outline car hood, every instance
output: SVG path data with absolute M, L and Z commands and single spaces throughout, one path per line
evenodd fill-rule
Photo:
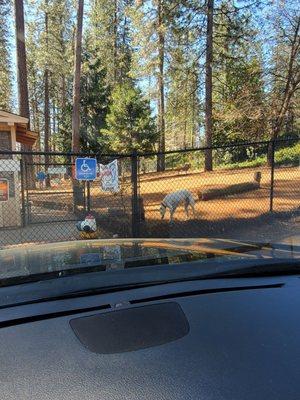
M 234 240 L 214 239 L 121 239 L 111 239 L 109 240 L 97 240 L 65 242 L 36 245 L 28 245 L 0 250 L 0 278 L 1 282 L 11 278 L 38 275 L 49 274 L 57 272 L 59 276 L 75 274 L 86 272 L 94 272 L 142 267 L 156 266 L 169 264 L 176 265 L 186 262 L 195 262 L 207 263 L 218 260 L 222 261 L 239 259 L 292 258 L 300 258 L 300 246 L 295 245 L 293 241 L 284 243 L 262 243 L 242 242 Z

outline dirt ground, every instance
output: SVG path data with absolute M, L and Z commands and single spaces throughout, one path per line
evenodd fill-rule
M 270 187 L 271 173 L 269 168 L 257 168 L 255 169 L 227 170 L 218 170 L 208 173 L 197 171 L 187 174 L 174 172 L 156 173 L 140 175 L 140 194 L 143 199 L 147 219 L 155 220 L 160 218 L 158 208 L 165 195 L 177 190 L 186 189 L 191 191 L 196 201 L 196 218 L 212 220 L 219 220 L 237 215 L 241 218 L 255 217 L 269 210 L 270 206 Z M 275 168 L 274 181 L 274 197 L 273 204 L 274 210 L 281 212 L 292 210 L 298 207 L 300 203 L 300 168 L 296 167 L 290 168 Z M 91 210 L 105 213 L 110 209 L 116 209 L 121 208 L 126 209 L 131 207 L 131 186 L 129 180 L 124 183 L 122 192 L 115 195 L 102 192 L 98 178 L 91 186 Z M 259 189 L 212 200 L 204 201 L 198 199 L 198 193 L 205 189 L 211 188 L 222 187 L 239 183 L 253 181 L 253 176 L 258 170 L 262 173 L 261 187 Z M 63 210 L 70 211 L 73 199 L 71 191 L 61 192 L 64 187 L 60 187 L 57 196 L 55 189 L 51 190 L 51 197 L 48 195 L 49 191 L 40 192 L 38 197 L 32 194 L 33 204 L 51 208 L 51 202 L 56 204 L 60 203 L 66 205 L 70 202 L 70 207 L 62 207 L 59 214 L 63 215 Z M 183 207 L 179 207 L 174 217 L 180 221 L 185 218 Z
M 191 191 L 196 201 L 196 212 L 195 219 L 214 221 L 233 217 L 240 218 L 254 218 L 270 211 L 270 189 L 271 173 L 269 168 L 258 168 L 254 169 L 226 170 L 207 173 L 195 171 L 189 174 L 172 172 L 145 174 L 140 176 L 140 195 L 143 200 L 145 211 L 146 220 L 154 222 L 160 220 L 159 206 L 165 195 L 177 190 L 186 189 Z M 295 210 L 300 204 L 300 168 L 295 167 L 291 168 L 275 168 L 274 181 L 274 192 L 273 209 L 277 212 L 281 212 Z M 123 184 L 122 193 L 114 195 L 102 192 L 98 179 L 91 186 L 91 210 L 99 214 L 113 213 L 122 210 L 126 213 L 131 214 L 131 186 L 129 180 Z M 56 190 L 51 190 L 51 197 L 45 192 L 35 197 L 35 193 L 31 195 L 33 207 L 44 207 L 45 218 L 56 217 L 63 218 L 64 214 L 69 215 L 72 208 L 72 192 L 55 194 Z M 256 171 L 262 172 L 262 178 L 260 188 L 249 192 L 231 195 L 226 197 L 206 201 L 198 200 L 198 193 L 205 189 L 220 187 L 253 181 L 253 176 Z M 176 211 L 175 219 L 180 221 L 185 219 L 184 209 L 181 205 Z M 57 204 L 69 205 L 58 210 Z M 51 209 L 51 201 L 54 207 Z
M 274 213 L 270 213 L 270 191 L 271 173 L 269 168 L 263 168 L 232 170 L 218 170 L 208 173 L 197 171 L 190 173 L 180 173 L 173 171 L 140 175 L 139 184 L 140 197 L 142 197 L 145 211 L 145 220 L 140 223 L 140 237 L 227 237 L 246 240 L 269 240 L 275 237 L 280 241 L 289 236 L 300 235 L 300 168 L 294 167 L 275 168 L 274 181 L 274 194 L 273 207 Z M 73 198 L 70 183 L 44 191 L 32 191 L 30 195 L 32 219 L 37 225 L 18 229 L 18 235 L 13 231 L 9 231 L 10 239 L 4 230 L 0 232 L 0 246 L 2 241 L 1 236 L 5 240 L 6 244 L 20 242 L 40 241 L 44 238 L 48 241 L 74 239 L 74 228 L 77 217 L 73 212 Z M 99 237 L 108 238 L 117 233 L 120 237 L 128 237 L 132 236 L 131 223 L 131 183 L 128 178 L 123 184 L 121 192 L 115 195 L 101 192 L 99 178 L 91 185 L 91 210 L 99 220 Z M 161 220 L 159 206 L 165 195 L 180 189 L 187 189 L 191 191 L 196 201 L 196 213 L 187 219 L 182 205 L 176 210 L 174 224 L 169 223 L 167 214 L 165 220 Z M 253 181 L 254 173 L 258 171 L 262 173 L 261 185 L 259 189 L 212 200 L 204 201 L 198 199 L 198 193 L 204 189 L 220 187 Z
M 274 237 L 276 232 L 279 240 L 291 234 L 295 235 L 300 234 L 300 224 L 297 218 L 300 202 L 300 168 L 276 168 L 274 176 L 274 190 L 273 207 L 274 213 L 270 214 L 270 201 L 271 171 L 267 168 L 248 169 L 227 171 L 216 171 L 208 173 L 201 172 L 190 174 L 170 174 L 166 177 L 144 176 L 140 182 L 140 191 L 144 201 L 146 218 L 146 224 L 148 229 L 142 230 L 142 234 L 151 236 L 170 237 L 198 237 L 203 236 L 244 238 L 242 239 L 253 238 L 264 240 Z M 196 211 L 195 216 L 186 217 L 183 206 L 179 207 L 175 215 L 175 221 L 172 225 L 160 219 L 158 208 L 160 203 L 165 195 L 179 189 L 189 189 L 196 200 Z M 206 201 L 198 200 L 198 193 L 205 189 L 227 186 L 239 183 L 253 181 L 254 173 L 259 171 L 263 173 L 260 188 L 249 192 L 236 194 L 221 198 Z
M 193 194 L 195 199 L 198 199 L 198 192 L 205 189 L 219 187 L 245 182 L 251 182 L 256 171 L 262 171 L 261 188 L 253 191 L 229 196 L 224 198 L 205 201 L 198 200 L 196 204 L 196 217 L 207 220 L 220 220 L 236 216 L 239 218 L 251 218 L 256 217 L 268 211 L 270 206 L 270 182 L 271 178 L 270 169 L 264 168 L 259 168 L 255 169 L 249 169 L 228 171 L 217 171 L 208 173 L 178 174 L 158 178 L 152 177 L 148 177 L 141 178 L 140 185 L 140 193 L 144 200 L 144 204 L 146 209 L 146 218 L 155 220 L 159 218 L 158 206 L 165 195 L 179 189 L 189 189 Z M 276 168 L 274 178 L 274 200 L 273 207 L 277 212 L 288 211 L 297 208 L 300 204 L 300 168 Z M 185 218 L 183 207 L 180 207 L 176 213 L 175 218 L 181 220 Z

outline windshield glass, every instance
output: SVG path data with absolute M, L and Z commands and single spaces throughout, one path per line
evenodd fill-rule
M 300 36 L 299 4 L 297 0 L 265 2 L 258 7 L 253 1 L 232 2 L 128 0 L 26 1 L 0 1 L 0 286 L 66 276 L 121 270 L 138 279 L 139 269 L 169 265 L 177 271 L 180 265 L 205 266 L 215 272 L 222 265 L 248 265 L 246 260 L 297 259 L 300 240 L 300 84 L 299 74 Z
M 203 272 L 208 272 L 214 273 L 226 270 L 226 267 L 231 266 L 233 262 L 246 260 L 258 265 L 264 260 L 300 260 L 300 247 L 281 245 L 275 246 L 268 244 L 251 244 L 232 241 L 214 240 L 169 240 L 164 242 L 151 240 L 145 241 L 96 241 L 87 242 L 71 242 L 53 245 L 30 247 L 19 249 L 0 250 L 0 258 L 1 272 L 0 277 L 2 286 L 58 277 L 70 276 L 75 274 L 123 270 L 141 267 L 171 266 L 170 278 L 176 276 L 176 266 L 189 265 L 194 263 L 203 265 Z M 115 283 L 119 284 L 117 278 Z M 209 266 L 209 271 L 205 268 Z

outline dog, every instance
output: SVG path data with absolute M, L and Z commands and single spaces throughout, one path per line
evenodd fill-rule
M 173 221 L 173 217 L 176 210 L 180 203 L 184 203 L 185 212 L 187 217 L 189 216 L 189 211 L 188 209 L 189 205 L 192 209 L 194 217 L 195 215 L 195 201 L 191 192 L 187 190 L 179 190 L 174 192 L 173 192 L 165 196 L 160 206 L 160 210 L 161 218 L 163 219 L 165 215 L 167 208 L 170 210 L 170 220 L 171 224 Z

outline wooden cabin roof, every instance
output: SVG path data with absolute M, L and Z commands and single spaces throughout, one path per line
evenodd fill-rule
M 29 122 L 28 118 L 23 117 L 19 115 L 2 110 L 0 110 L 0 132 L 6 130 L 8 126 L 15 126 L 16 130 L 16 141 L 20 143 L 32 146 L 35 143 L 39 136 L 37 132 L 34 132 L 28 129 L 28 122 Z

